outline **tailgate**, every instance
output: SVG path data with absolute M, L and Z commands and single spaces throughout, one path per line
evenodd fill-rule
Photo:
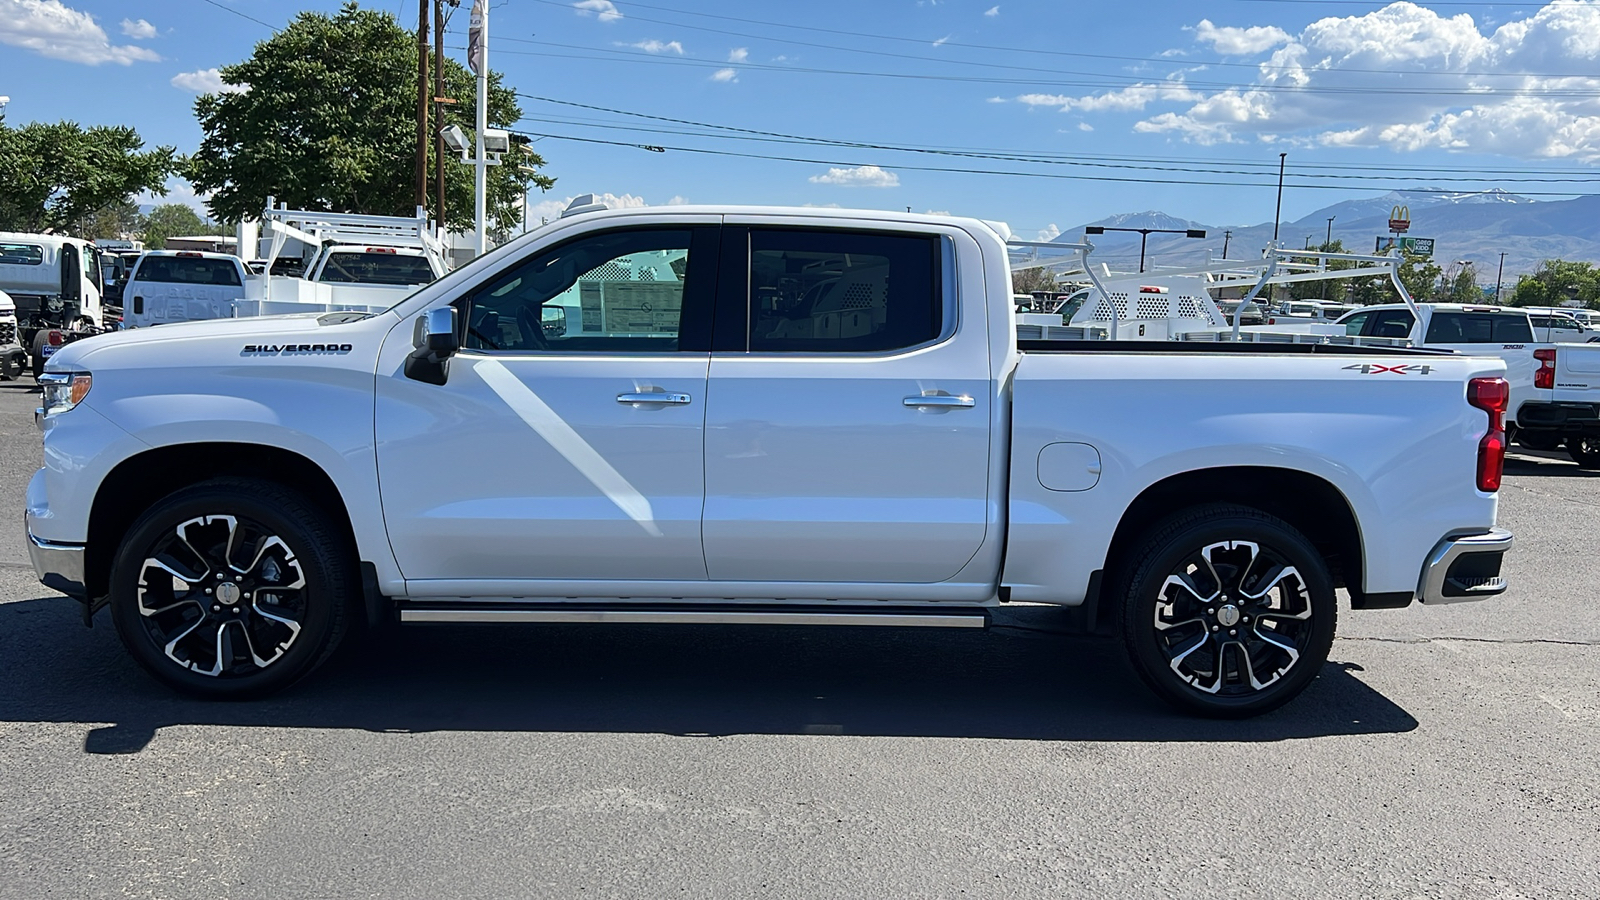
M 1600 344 L 1561 344 L 1555 348 L 1556 366 L 1554 400 L 1560 402 L 1600 403 Z

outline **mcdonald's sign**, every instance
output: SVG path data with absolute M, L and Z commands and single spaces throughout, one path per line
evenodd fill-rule
M 1389 224 L 1390 231 L 1400 235 L 1409 230 L 1410 222 L 1409 208 L 1405 205 L 1397 205 L 1392 208 Z

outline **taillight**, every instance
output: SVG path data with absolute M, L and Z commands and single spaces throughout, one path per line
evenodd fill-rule
M 47 343 L 53 346 L 59 346 L 63 345 L 65 341 L 64 336 L 60 331 L 52 330 L 47 333 Z
M 1533 356 L 1540 364 L 1534 376 L 1534 388 L 1539 389 L 1551 389 L 1555 386 L 1556 358 L 1557 352 L 1555 348 L 1535 349 Z
M 1502 481 L 1506 440 L 1504 428 L 1504 417 L 1509 405 L 1509 386 L 1505 378 L 1471 378 L 1467 388 L 1467 399 L 1470 405 L 1485 411 L 1489 417 L 1488 431 L 1480 441 L 1477 462 L 1477 488 L 1485 493 L 1498 491 Z

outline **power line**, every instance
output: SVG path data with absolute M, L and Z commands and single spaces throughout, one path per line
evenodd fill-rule
M 1563 88 L 1521 88 L 1512 90 L 1435 88 L 1312 86 L 1243 84 L 1221 82 L 1079 81 L 987 77 L 819 68 L 755 63 L 732 63 L 709 60 L 669 58 L 606 48 L 578 48 L 590 53 L 608 54 L 629 63 L 720 69 L 730 67 L 746 70 L 788 73 L 819 74 L 992 85 L 1070 87 L 1088 90 L 1139 88 L 1147 90 L 1153 95 L 1172 90 L 1205 91 L 1238 91 L 1256 93 L 1304 95 L 1462 97 L 1477 99 L 1491 97 L 1527 97 L 1589 99 L 1600 97 L 1600 90 L 1583 90 Z M 552 52 L 502 50 L 498 53 L 589 61 L 608 61 L 604 57 Z M 569 49 L 569 44 L 521 39 L 521 43 Z
M 227 12 L 268 28 L 276 33 L 278 29 L 277 27 L 224 4 L 215 0 L 201 0 L 210 5 Z
M 1228 181 L 1075 174 L 1051 172 L 1034 172 L 956 167 L 894 164 L 888 167 L 897 170 L 965 174 L 992 175 L 1059 180 L 1180 185 L 1261 187 L 1271 187 L 1275 181 Z M 540 132 L 518 132 L 528 137 L 663 151 L 667 150 L 704 155 L 802 163 L 846 167 L 858 167 L 877 164 L 851 160 L 821 159 L 680 146 L 646 145 L 634 142 Z M 1294 181 L 1286 185 L 1297 189 L 1349 190 L 1348 186 Z M 1600 194 L 1577 191 L 1528 191 L 1523 196 L 1600 196 Z M 1409 193 L 1450 194 L 1461 192 L 1428 188 L 1406 188 Z M 1298 180 L 1306 176 L 1294 175 Z
M 1274 162 L 1234 158 L 1197 160 L 1193 157 L 1157 157 L 1087 154 L 1068 154 L 986 148 L 970 148 L 841 140 L 738 127 L 638 112 L 519 92 L 515 92 L 519 98 L 616 115 L 774 139 L 785 139 L 790 142 L 909 152 L 945 153 L 1028 162 L 1059 160 L 1091 162 L 1162 163 L 1217 166 L 1222 165 L 1255 166 L 1264 170 L 1277 168 Z M 1454 171 L 1485 175 L 1580 175 L 1584 177 L 1547 180 L 1578 184 L 1598 175 L 1592 170 L 1579 171 L 1531 168 L 1463 168 Z M 1363 164 L 1297 164 L 1299 171 L 1316 170 L 1383 172 L 1416 172 L 1436 176 L 1438 166 L 1383 166 Z M 655 132 L 707 137 L 725 137 L 724 135 L 674 131 L 662 129 Z M 561 124 L 592 124 L 580 121 L 542 120 L 526 117 L 538 121 L 555 121 Z M 627 127 L 598 120 L 602 123 L 593 127 Z
M 887 54 L 875 50 L 811 43 L 788 38 L 722 30 L 635 15 L 631 10 L 641 8 L 682 15 L 776 28 L 831 34 L 870 40 L 877 40 L 933 46 L 933 39 L 853 31 L 676 9 L 629 0 L 627 19 L 743 38 L 851 52 L 898 56 L 930 62 L 981 65 L 996 65 L 957 60 Z M 944 48 L 964 48 L 1076 58 L 1155 64 L 1181 67 L 1194 66 L 1288 70 L 1303 70 L 1303 66 L 1204 60 L 1083 53 L 1058 50 L 1044 50 L 1013 46 L 969 43 L 949 40 L 939 45 Z M 1571 77 L 1558 73 L 1436 72 L 1413 72 L 1406 75 L 1514 77 Z M 1438 2 L 1433 6 L 1506 6 L 1506 3 Z M 1394 70 L 1345 68 L 1338 71 L 1368 74 L 1394 75 Z M 1323 3 L 1329 0 L 1234 0 L 1234 2 L 1286 2 Z M 546 5 L 571 9 L 571 4 L 562 0 L 533 0 Z M 1330 0 L 1353 5 L 1373 6 L 1367 0 Z

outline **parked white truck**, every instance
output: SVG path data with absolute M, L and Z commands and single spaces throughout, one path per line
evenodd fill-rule
M 1333 639 L 1339 586 L 1357 610 L 1484 599 L 1506 590 L 1499 568 L 1513 536 L 1495 525 L 1508 393 L 1501 359 L 1337 346 L 1017 341 L 1004 225 L 953 217 L 815 209 L 662 207 L 566 215 L 373 315 L 331 314 L 176 325 L 89 338 L 50 360 L 40 418 L 46 462 L 27 488 L 26 523 L 34 565 L 43 583 L 83 601 L 86 618 L 105 605 L 132 656 L 171 687 L 213 697 L 257 695 L 289 685 L 328 658 L 350 627 L 365 622 L 753 623 L 981 627 L 992 609 L 1025 600 L 1077 608 L 1088 627 L 1114 627 L 1148 686 L 1181 709 L 1213 716 L 1248 716 L 1286 703 L 1319 674 Z M 549 309 L 574 309 L 595 328 L 553 329 Z
M 0 288 L 12 298 L 17 311 L 18 327 L 17 342 L 25 352 L 36 376 L 42 371 L 45 359 L 66 343 L 98 332 L 107 325 L 102 299 L 104 285 L 99 255 L 93 244 L 77 238 L 55 235 L 0 232 Z M 15 354 L 8 354 L 6 365 L 14 364 Z

